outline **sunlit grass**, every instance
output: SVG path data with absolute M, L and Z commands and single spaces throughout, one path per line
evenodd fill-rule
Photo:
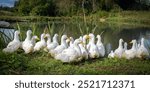
M 0 52 L 0 64 L 1 62 L 0 69 L 0 74 L 74 74 L 97 74 L 128 74 L 150 74 L 150 64 L 149 60 L 131 59 L 133 60 L 119 59 L 115 58 L 115 59 L 102 58 L 96 59 L 86 60 L 76 63 L 72 63 L 66 64 L 68 63 L 63 63 L 60 61 L 58 61 L 48 56 L 49 55 L 45 52 L 40 52 L 34 53 L 27 55 L 23 53 L 21 52 L 23 51 L 19 51 L 17 52 L 12 54 L 8 54 Z M 40 55 L 44 54 L 43 55 L 43 56 Z

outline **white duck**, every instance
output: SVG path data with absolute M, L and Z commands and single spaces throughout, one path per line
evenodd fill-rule
M 89 37 L 86 35 L 84 35 L 82 39 L 82 37 L 78 38 L 84 43 L 80 43 L 79 46 L 80 47 L 83 59 L 87 60 L 88 58 L 88 52 L 86 48 L 86 39 Z
M 62 52 L 62 53 L 57 55 L 56 58 L 57 60 L 61 60 L 63 62 L 77 62 L 82 60 L 82 58 L 81 53 L 82 55 L 81 50 L 79 46 L 79 42 L 80 43 L 82 42 L 78 39 L 77 38 L 74 42 L 73 48 L 68 48 L 63 51 Z
M 74 49 L 74 41 L 73 37 L 71 37 L 65 41 L 67 42 L 65 43 L 69 44 L 67 49 L 65 49 L 61 52 L 67 52 L 67 50 Z
M 66 42 L 67 38 L 68 38 L 67 35 L 63 35 L 61 38 L 61 44 L 56 47 L 55 49 L 50 51 L 51 56 L 54 57 L 59 54 L 65 49 L 67 49 L 68 45 Z
M 62 52 L 57 54 L 55 58 L 58 60 L 59 60 L 58 56 L 61 56 L 58 54 L 61 54 L 65 52 L 68 52 L 72 49 L 74 49 L 74 40 L 71 36 L 69 39 L 66 39 L 66 43 L 69 44 L 68 47 L 69 48 L 64 49 Z
M 95 38 L 94 34 L 90 33 L 89 36 L 90 41 L 89 44 L 90 42 L 89 48 L 89 52 L 88 50 L 89 54 L 89 57 L 92 58 L 98 58 L 99 57 L 99 53 L 98 48 L 95 43 Z
M 74 42 L 74 41 L 73 37 L 70 37 L 70 41 L 69 45 L 72 49 Z
M 105 49 L 103 43 L 101 41 L 101 36 L 99 35 L 97 35 L 97 40 L 98 38 L 96 45 L 98 48 L 98 52 L 99 50 L 100 57 L 104 57 L 105 53 Z
M 114 58 L 115 56 L 114 52 L 113 51 L 112 49 L 111 51 L 108 55 L 108 58 Z
M 26 32 L 26 37 L 22 44 L 22 48 L 25 52 L 27 54 L 33 51 L 34 46 L 31 41 L 31 36 L 32 32 L 33 31 L 29 30 Z
M 44 36 L 47 37 L 47 43 L 46 41 L 47 45 L 48 46 L 51 42 L 51 38 L 50 33 L 49 35 L 48 33 Z
M 137 50 L 136 45 L 136 43 L 137 45 L 136 40 L 133 40 L 129 43 L 133 43 L 132 48 L 128 50 L 127 50 L 123 53 L 123 57 L 127 59 L 132 59 L 136 57 Z
M 31 39 L 31 43 L 32 43 L 34 47 L 36 43 L 36 40 L 41 40 L 37 37 L 39 36 L 34 35 Z
M 83 43 L 85 48 L 87 49 L 87 45 L 86 42 L 87 44 L 87 39 L 89 39 L 89 35 L 84 35 L 83 38 Z
M 91 40 L 88 34 L 87 38 L 90 40 L 88 40 L 88 44 L 86 45 L 86 49 L 89 51 L 90 50 Z
M 49 50 L 47 48 L 48 45 L 51 44 L 51 37 L 49 33 L 48 32 L 45 36 L 47 39 L 46 43 L 46 47 L 44 49 L 45 52 L 49 52 Z
M 3 52 L 10 53 L 12 53 L 16 51 L 20 48 L 21 43 L 19 39 L 19 36 L 20 32 L 19 31 L 15 31 L 14 36 L 13 42 L 12 40 L 9 44 L 8 44 L 6 48 L 3 49 Z
M 139 58 L 145 58 L 149 56 L 149 53 L 144 44 L 144 40 L 146 39 L 142 38 L 141 40 L 141 44 L 137 50 L 137 55 L 135 55 Z
M 123 39 L 120 39 L 119 41 L 119 45 L 117 49 L 114 51 L 115 57 L 120 58 L 121 58 L 123 53 L 124 53 L 124 49 L 122 43 L 123 45 Z
M 55 34 L 53 37 L 53 42 L 52 42 L 49 44 L 47 46 L 48 51 L 51 52 L 51 50 L 53 50 L 59 45 L 58 40 L 58 34 Z
M 45 38 L 45 33 L 44 33 L 40 35 L 42 36 L 41 37 L 40 41 L 35 44 L 34 48 L 34 52 L 37 51 L 38 51 L 45 48 L 46 46 L 46 42 L 44 38 Z

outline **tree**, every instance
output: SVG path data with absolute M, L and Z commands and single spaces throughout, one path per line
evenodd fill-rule
M 115 0 L 120 7 L 125 10 L 149 10 L 150 8 L 150 1 L 148 0 Z
M 15 2 L 15 8 L 17 12 L 21 15 L 31 15 L 48 16 L 66 16 L 79 15 L 83 15 L 83 5 L 84 7 L 84 13 L 87 15 L 91 13 L 95 13 L 101 11 L 101 10 L 105 11 L 109 11 L 114 9 L 115 11 L 118 7 L 120 11 L 120 7 L 121 8 L 124 10 L 149 10 L 150 8 L 150 0 L 17 0 L 19 1 Z
M 18 12 L 22 15 L 34 15 L 49 16 L 55 16 L 56 14 L 56 7 L 54 1 L 55 0 L 19 0 L 15 7 L 16 7 Z

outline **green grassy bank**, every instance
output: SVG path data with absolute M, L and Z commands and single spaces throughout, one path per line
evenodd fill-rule
M 150 74 L 150 64 L 149 60 L 131 59 L 133 60 L 119 59 L 114 59 L 102 58 L 91 60 L 86 60 L 81 62 L 75 63 L 68 63 L 70 64 L 63 63 L 60 61 L 55 60 L 49 56 L 48 55 L 47 53 L 41 52 L 30 54 L 27 55 L 21 52 L 14 53 L 12 54 L 8 54 L 0 52 L 0 74 L 45 74 L 64 74 L 62 75 L 71 74 L 71 75 L 78 74 L 76 75 L 85 74 L 90 74 L 95 75 L 100 74 L 109 74 L 107 75 L 114 74 L 118 74 L 116 75 L 125 74 L 125 75 L 132 74 L 130 75 L 137 74 Z
M 100 11 L 100 12 L 92 14 L 88 14 L 90 15 L 86 16 L 87 22 L 93 21 L 102 22 L 111 22 L 120 23 L 137 24 L 141 24 L 145 25 L 150 26 L 150 12 L 148 11 L 128 11 L 114 12 L 110 12 Z M 69 16 L 62 17 L 64 16 L 59 17 L 55 17 L 41 16 L 20 16 L 14 15 L 10 13 L 6 12 L 8 13 L 2 13 L 0 16 L 0 20 L 2 20 L 10 22 L 14 22 L 27 21 L 31 22 L 38 21 L 60 21 L 77 20 L 83 20 L 83 16 L 75 16 L 67 17 Z

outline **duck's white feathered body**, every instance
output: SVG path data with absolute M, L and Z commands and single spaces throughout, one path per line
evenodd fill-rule
M 53 42 L 47 45 L 47 48 L 50 53 L 52 49 L 53 50 L 59 45 L 58 40 L 58 34 L 55 34 L 53 38 Z
M 47 47 L 50 43 L 51 45 L 51 38 L 50 33 L 49 35 L 48 33 L 44 36 L 47 37 L 47 42 L 46 40 Z
M 37 36 L 33 36 L 31 39 L 31 43 L 32 43 L 34 47 L 36 43 L 36 40 L 40 40 L 39 39 Z
M 46 46 L 46 42 L 44 38 L 45 37 L 45 33 L 41 34 L 41 40 L 35 44 L 34 48 L 34 52 L 37 51 L 38 51 L 45 48 Z
M 63 62 L 77 62 L 82 60 L 82 58 L 81 53 L 82 55 L 80 47 L 77 45 L 81 42 L 80 41 L 79 39 L 76 39 L 74 43 L 73 48 L 71 47 L 72 48 L 68 48 L 62 51 L 62 53 L 57 55 L 55 58 L 55 59 L 60 60 Z
M 98 38 L 96 45 L 98 48 L 99 53 L 100 57 L 104 57 L 105 53 L 105 49 L 103 43 L 101 41 L 101 36 L 99 35 L 97 35 L 97 40 Z
M 55 49 L 50 51 L 51 56 L 54 57 L 59 54 L 65 49 L 67 49 L 68 45 L 66 42 L 67 38 L 66 34 L 65 36 L 64 34 L 61 38 L 61 44 L 56 47 Z
M 89 54 L 89 57 L 92 58 L 99 58 L 99 52 L 98 48 L 95 43 L 95 38 L 94 34 L 89 34 L 90 39 L 90 43 L 88 49 L 89 47 L 89 52 L 88 50 Z
M 34 46 L 31 41 L 31 35 L 32 31 L 30 30 L 28 30 L 26 34 L 26 38 L 22 43 L 22 48 L 25 52 L 27 54 L 33 51 L 33 48 Z
M 131 49 L 127 50 L 125 50 L 124 54 L 123 52 L 123 57 L 127 59 L 132 59 L 136 57 L 137 50 L 136 47 L 136 43 L 137 45 L 136 40 L 132 40 L 132 42 L 133 44 Z
M 86 48 L 86 39 L 88 38 L 87 35 L 84 35 L 82 39 L 82 37 L 78 38 L 82 41 L 81 45 L 80 43 L 79 46 L 81 50 L 82 58 L 86 60 L 88 59 L 88 52 Z
M 19 41 L 19 36 L 17 36 L 21 33 L 19 31 L 15 31 L 14 36 L 13 42 L 12 40 L 9 44 L 8 44 L 6 48 L 3 49 L 3 52 L 10 53 L 12 53 L 16 51 L 20 48 L 21 44 L 20 39 Z
M 114 58 L 115 56 L 114 52 L 112 51 L 108 54 L 108 58 Z
M 144 58 L 149 57 L 149 53 L 144 44 L 144 40 L 146 39 L 142 38 L 141 40 L 141 44 L 137 50 L 137 55 L 135 55 L 139 58 Z
M 115 57 L 120 58 L 122 58 L 122 54 L 124 53 L 124 49 L 122 44 L 123 42 L 123 40 L 121 38 L 119 41 L 119 46 L 118 47 L 114 52 Z

